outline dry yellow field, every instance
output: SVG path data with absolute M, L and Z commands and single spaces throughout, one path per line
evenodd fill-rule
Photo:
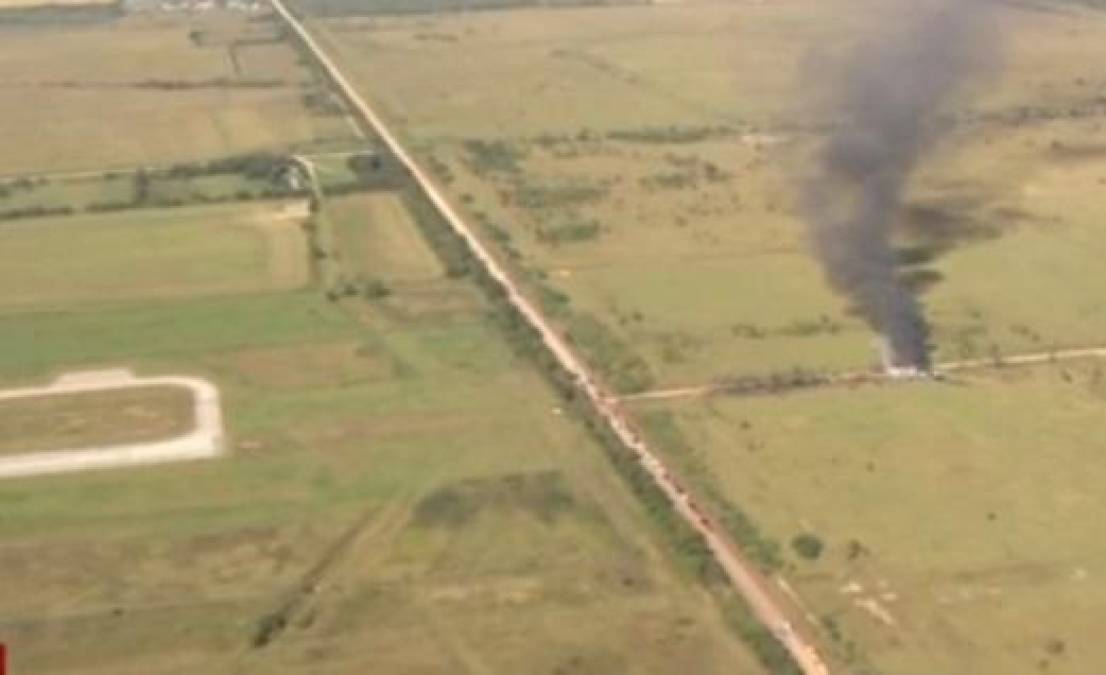
M 0 0 L 0 9 L 25 8 L 48 6 L 109 6 L 115 3 L 110 0 Z
M 287 43 L 238 44 L 237 40 L 274 39 L 272 29 L 248 23 L 244 17 L 223 12 L 198 17 L 134 16 L 107 23 L 6 31 L 0 45 L 0 146 L 6 148 L 0 160 L 0 175 L 169 163 L 352 138 L 343 116 L 312 111 L 305 104 L 303 83 L 311 79 L 308 71 L 296 63 L 292 48 Z
M 314 28 L 401 132 L 450 171 L 451 189 L 472 217 L 483 216 L 504 230 L 528 267 L 539 270 L 582 311 L 600 317 L 647 361 L 660 386 L 680 386 L 741 372 L 867 368 L 875 363 L 871 332 L 826 286 L 796 207 L 798 182 L 819 139 L 815 86 L 806 74 L 819 49 L 828 53 L 878 20 L 882 5 L 866 0 L 840 0 L 827 3 L 697 3 L 678 6 L 494 12 L 458 16 L 316 20 Z M 929 228 L 940 253 L 930 267 L 937 282 L 925 289 L 939 359 L 1091 343 L 1106 335 L 1106 310 L 1091 279 L 1102 252 L 1098 234 L 1106 130 L 1101 114 L 1106 86 L 1094 65 L 1106 57 L 1106 17 L 1065 4 L 1052 11 L 1007 7 L 999 11 L 1003 56 L 953 106 L 963 120 L 920 174 L 907 198 L 914 227 Z M 501 141 L 512 166 L 489 170 L 470 149 L 472 141 Z M 593 221 L 599 234 L 587 240 L 550 244 L 548 230 Z M 555 192 L 568 186 L 593 187 L 597 198 L 537 204 L 527 194 Z M 1064 301 L 1024 303 L 1035 292 Z M 951 235 L 924 224 L 937 219 Z
M 820 105 L 837 53 L 866 32 L 878 31 L 887 3 L 865 0 L 730 2 L 554 11 L 526 10 L 431 17 L 316 19 L 312 27 L 453 195 L 454 200 L 572 334 L 581 317 L 606 325 L 573 341 L 624 391 L 700 384 L 727 376 L 876 367 L 875 334 L 830 290 L 810 253 L 798 204 L 800 180 L 830 121 Z M 1025 371 L 975 374 L 947 382 L 888 388 L 828 389 L 777 396 L 639 404 L 636 413 L 646 433 L 723 515 L 739 508 L 781 545 L 784 573 L 823 629 L 824 647 L 860 673 L 1094 673 L 1104 658 L 1094 635 L 1103 620 L 1102 603 L 1090 581 L 1102 572 L 1093 484 L 1100 471 L 1102 368 L 1095 364 L 1063 364 Z M 956 97 L 946 112 L 950 131 L 910 184 L 894 243 L 932 322 L 937 360 L 1106 343 L 1102 221 L 1106 206 L 1106 15 L 1075 3 L 1003 3 L 996 9 L 1003 40 L 1000 58 Z M 818 561 L 806 560 L 790 542 L 806 533 L 826 544 Z
M 681 401 L 670 405 L 644 404 L 638 413 L 669 432 L 665 448 L 674 462 L 733 496 L 772 536 L 785 545 L 800 534 L 815 535 L 825 546 L 816 560 L 805 560 L 786 547 L 791 567 L 787 575 L 809 610 L 842 638 L 834 650 L 846 650 L 850 640 L 877 672 L 904 675 L 975 673 L 1086 675 L 1100 671 L 1106 649 L 1099 637 L 1104 617 L 1102 587 L 1094 581 L 1106 574 L 1104 542 L 1097 535 L 1104 497 L 1098 487 L 1106 477 L 1100 442 L 1106 432 L 1106 363 L 1092 360 L 1047 366 L 962 374 L 948 382 L 817 390 L 778 396 Z

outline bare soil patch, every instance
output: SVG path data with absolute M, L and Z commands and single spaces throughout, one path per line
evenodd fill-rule
M 167 386 L 148 386 L 113 390 L 94 391 L 11 399 L 0 402 L 0 455 L 163 440 L 184 434 L 191 428 L 194 418 L 193 394 L 183 387 Z

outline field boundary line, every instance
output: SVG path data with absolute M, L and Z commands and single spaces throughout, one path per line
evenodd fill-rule
M 963 371 L 1032 366 L 1089 358 L 1106 358 L 1106 346 L 1096 347 L 1069 348 L 982 358 L 950 361 L 935 364 L 934 372 L 937 377 Z M 736 391 L 733 384 L 720 381 L 712 383 L 652 390 L 621 396 L 619 400 L 626 403 L 700 398 L 715 395 L 753 396 L 780 393 L 782 389 L 773 389 L 769 383 L 747 392 Z M 918 378 L 903 378 L 874 370 L 833 373 L 812 376 L 810 380 L 783 388 L 790 390 L 870 383 L 879 383 L 916 380 Z
M 575 379 L 577 389 L 585 396 L 593 409 L 626 448 L 632 451 L 679 516 L 701 536 L 736 591 L 744 598 L 754 617 L 774 635 L 805 675 L 828 675 L 829 669 L 811 642 L 798 634 L 789 617 L 803 617 L 800 609 L 785 605 L 770 589 L 768 582 L 739 552 L 735 545 L 702 515 L 705 511 L 685 488 L 678 484 L 660 458 L 633 429 L 617 398 L 606 393 L 596 377 L 568 345 L 551 323 L 521 291 L 519 287 L 432 180 L 401 144 L 374 109 L 363 99 L 334 62 L 282 0 L 270 0 L 274 9 L 315 59 L 363 121 L 369 125 L 406 169 L 455 234 L 466 243 L 472 255 L 490 277 L 504 289 L 506 300 L 535 331 L 561 368 Z

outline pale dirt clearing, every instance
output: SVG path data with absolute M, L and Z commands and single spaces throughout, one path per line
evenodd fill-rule
M 115 445 L 164 440 L 184 434 L 192 428 L 194 415 L 193 392 L 181 387 L 139 387 L 10 399 L 0 402 L 0 456 L 81 447 Z
M 0 402 L 18 399 L 153 386 L 187 388 L 194 395 L 194 423 L 190 432 L 162 441 L 76 448 L 54 451 L 19 454 L 0 457 L 0 478 L 20 477 L 213 458 L 225 452 L 225 436 L 218 388 L 205 379 L 185 376 L 136 377 L 130 370 L 108 370 L 76 373 L 60 377 L 49 385 L 0 391 Z

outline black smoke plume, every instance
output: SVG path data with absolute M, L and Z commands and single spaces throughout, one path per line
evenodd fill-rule
M 895 365 L 929 369 L 928 328 L 918 300 L 899 279 L 890 236 L 901 209 L 904 190 L 914 169 L 940 136 L 939 112 L 950 96 L 984 62 L 992 40 L 989 2 L 985 0 L 894 0 L 886 6 L 888 21 L 854 48 L 842 76 L 831 78 L 833 130 L 804 189 L 804 206 L 813 244 L 831 286 L 846 296 L 871 327 L 885 337 Z

